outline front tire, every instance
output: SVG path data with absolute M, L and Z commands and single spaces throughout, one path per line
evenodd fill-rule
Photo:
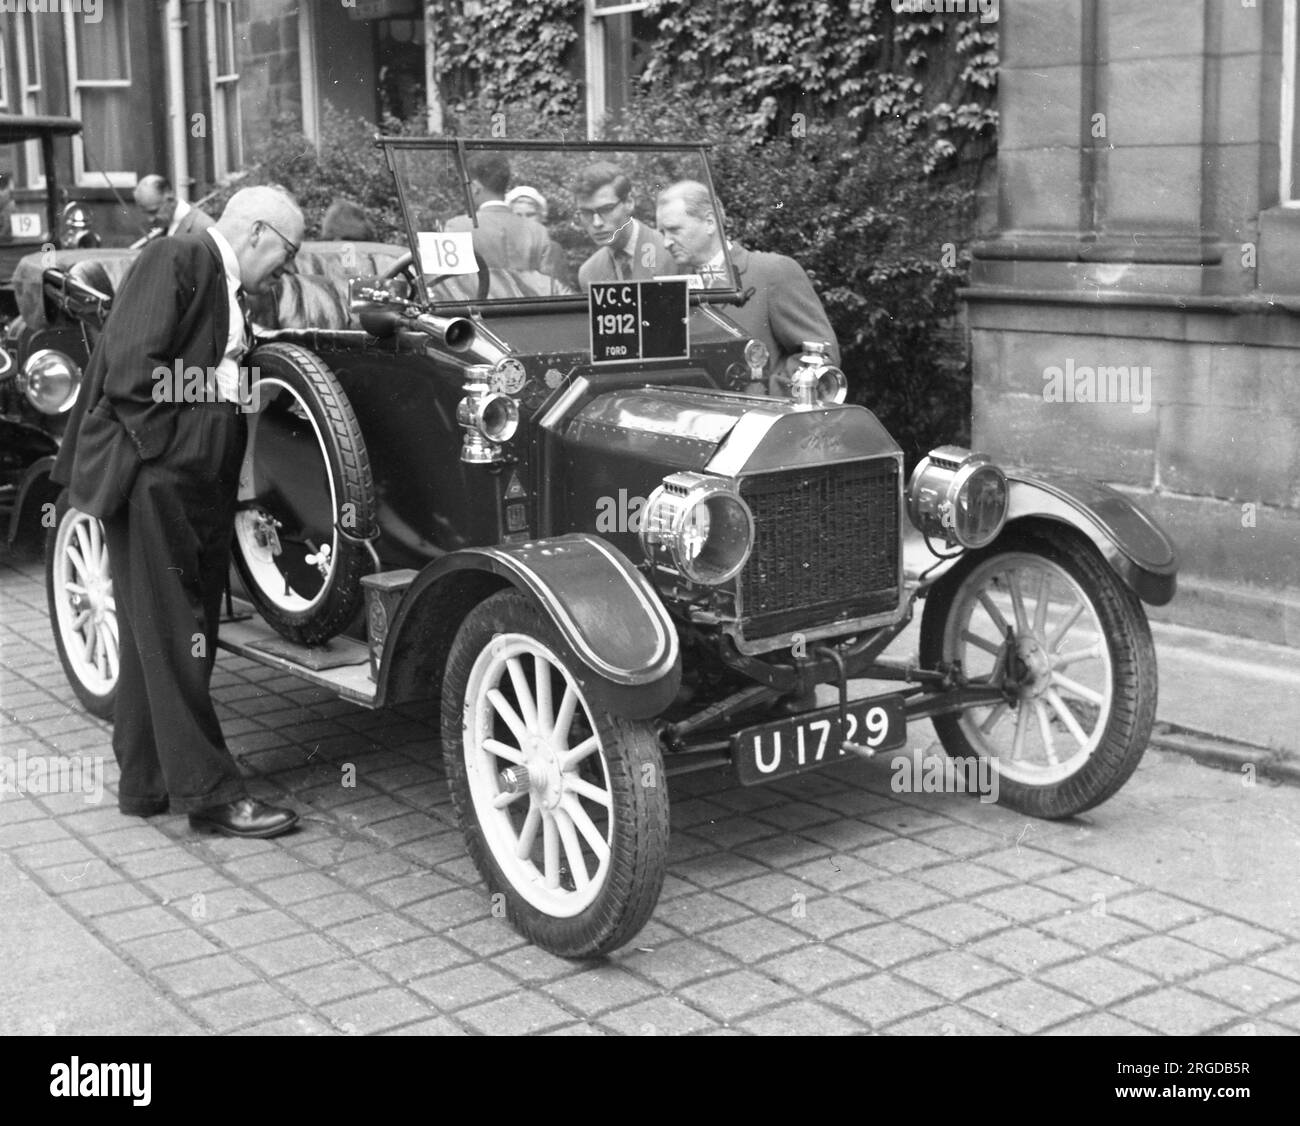
M 970 682 L 1003 682 L 1008 700 L 932 718 L 945 752 L 959 760 L 990 759 L 997 770 L 1000 802 L 1022 813 L 1049 819 L 1069 817 L 1100 804 L 1116 792 L 1136 769 L 1149 741 L 1157 700 L 1156 656 L 1142 605 L 1088 541 L 1066 529 L 1009 532 L 988 548 L 967 555 L 935 583 L 926 600 L 921 629 L 921 660 L 925 668 L 959 665 Z
M 656 733 L 648 723 L 630 722 L 593 708 L 577 682 L 583 671 L 571 665 L 554 625 L 518 591 L 506 590 L 491 596 L 468 614 L 453 643 L 443 682 L 442 737 L 449 787 L 469 853 L 492 893 L 503 896 L 506 915 L 522 936 L 559 957 L 580 958 L 600 956 L 628 942 L 648 920 L 658 900 L 665 874 L 669 821 L 663 766 Z
M 47 604 L 59 658 L 73 691 L 85 709 L 100 719 L 113 719 L 119 672 L 119 644 L 116 608 L 106 540 L 100 520 L 68 505 L 66 492 L 56 502 L 56 523 L 47 531 L 45 564 Z

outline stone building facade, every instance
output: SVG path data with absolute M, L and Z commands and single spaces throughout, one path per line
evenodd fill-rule
M 973 248 L 972 286 L 966 293 L 974 361 L 974 446 L 1019 464 L 1102 479 L 1128 493 L 1161 521 L 1176 540 L 1183 562 L 1179 596 L 1161 617 L 1300 646 L 1300 118 L 1297 107 L 1297 0 L 1036 0 L 1001 6 L 1000 132 L 996 231 Z

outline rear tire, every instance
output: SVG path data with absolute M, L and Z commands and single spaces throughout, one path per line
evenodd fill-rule
M 360 579 L 372 569 L 372 556 L 365 541 L 373 537 L 376 504 L 368 454 L 353 408 L 334 374 L 316 355 L 294 344 L 273 343 L 260 346 L 250 357 L 249 366 L 258 372 L 248 419 L 248 443 L 240 475 L 233 558 L 244 587 L 262 617 L 282 636 L 301 645 L 316 645 L 346 629 L 358 611 L 364 594 Z

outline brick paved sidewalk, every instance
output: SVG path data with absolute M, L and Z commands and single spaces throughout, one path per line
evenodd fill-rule
M 889 763 L 851 764 L 768 787 L 741 789 L 721 770 L 671 781 L 673 829 L 669 874 L 656 916 L 632 944 L 600 964 L 571 964 L 532 948 L 496 917 L 455 827 L 429 716 L 414 708 L 371 713 L 241 659 L 221 654 L 213 684 L 223 724 L 256 795 L 291 805 L 303 816 L 303 830 L 272 842 L 194 835 L 184 817 L 127 819 L 115 811 L 109 729 L 74 706 L 53 649 L 38 562 L 0 558 L 0 699 L 3 751 L 104 757 L 109 794 L 96 806 L 77 793 L 0 799 L 0 895 L 8 981 L 0 990 L 0 1032 L 87 1032 L 73 993 L 117 999 L 120 1023 L 101 1028 L 273 1033 L 852 1033 L 1288 1033 L 1300 1030 L 1300 919 L 1292 888 L 1300 850 L 1300 789 L 1254 785 L 1153 750 L 1127 789 L 1095 813 L 1064 825 L 1035 822 L 958 795 L 893 794 Z M 54 963 L 75 980 L 56 983 L 37 971 Z M 932 742 L 929 724 L 915 726 L 914 750 Z M 356 764 L 356 787 L 341 785 L 343 763 Z

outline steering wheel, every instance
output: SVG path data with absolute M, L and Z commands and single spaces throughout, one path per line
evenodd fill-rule
M 415 268 L 413 254 L 409 250 L 395 260 L 379 277 L 380 284 L 385 283 L 400 274 L 405 274 L 411 284 L 413 292 L 418 292 L 419 278 Z M 478 267 L 476 301 L 482 301 L 486 299 L 490 286 L 490 275 L 488 265 L 480 253 L 475 249 L 475 259 Z M 433 287 L 445 279 L 456 275 L 444 274 L 434 277 L 426 283 L 426 291 L 431 291 Z

